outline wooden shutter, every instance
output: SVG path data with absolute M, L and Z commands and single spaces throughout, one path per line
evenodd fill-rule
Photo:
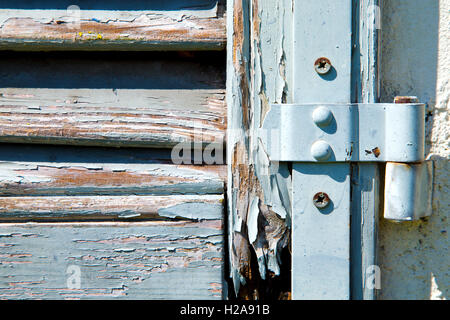
M 70 1 L 48 2 L 3 1 L 0 10 L 0 190 L 0 297 L 7 299 L 93 299 L 116 298 L 139 299 L 223 299 L 224 235 L 223 230 L 225 165 L 198 160 L 199 151 L 193 151 L 191 163 L 173 164 L 172 148 L 182 143 L 201 149 L 211 145 L 223 150 L 226 127 L 225 80 L 225 7 L 217 0 L 181 0 L 177 1 L 79 1 L 80 12 L 70 6 Z M 200 132 L 203 143 L 192 144 Z

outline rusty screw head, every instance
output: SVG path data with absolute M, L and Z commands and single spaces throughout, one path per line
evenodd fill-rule
M 326 193 L 322 192 L 320 192 L 316 194 L 315 195 L 313 198 L 313 202 L 316 207 L 320 209 L 323 209 L 328 206 L 330 202 L 330 198 L 329 197 Z
M 315 69 L 318 74 L 323 75 L 327 74 L 331 69 L 332 65 L 329 59 L 324 57 L 321 57 L 316 60 L 314 64 Z

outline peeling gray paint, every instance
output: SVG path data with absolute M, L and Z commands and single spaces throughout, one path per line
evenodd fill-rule
M 256 1 L 228 1 L 228 72 L 227 90 L 228 112 L 228 165 L 229 207 L 231 231 L 229 235 L 230 243 L 231 274 L 237 295 L 245 299 L 255 299 L 266 296 L 264 292 L 258 290 L 257 272 L 262 280 L 280 276 L 281 251 L 287 248 L 289 241 L 290 207 L 290 174 L 287 164 L 269 163 L 268 158 L 257 137 L 257 132 L 271 103 L 290 103 L 291 96 L 288 84 L 292 79 L 291 71 L 292 15 L 291 1 L 272 2 Z M 256 255 L 256 271 L 250 250 Z M 232 11 L 234 16 L 230 18 Z
M 223 206 L 221 203 L 219 204 L 197 203 L 193 202 L 184 203 L 164 208 L 158 210 L 158 214 L 163 217 L 174 218 L 184 218 L 192 220 L 210 220 L 219 219 L 223 218 Z M 220 200 L 223 200 L 222 196 Z
M 222 285 L 223 259 L 222 255 L 223 235 L 218 221 L 201 222 L 91 223 L 65 224 L 60 223 L 44 224 L 1 224 L 0 236 L 0 299 L 179 299 L 219 299 L 223 298 Z M 68 267 L 74 265 L 80 268 L 80 289 L 71 289 L 66 285 L 70 274 L 67 273 Z

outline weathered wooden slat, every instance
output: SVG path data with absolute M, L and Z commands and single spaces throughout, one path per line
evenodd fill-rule
M 222 148 L 225 139 L 226 119 L 225 90 L 199 90 L 120 90 L 97 89 L 93 90 L 83 89 L 72 90 L 64 89 L 28 89 L 6 88 L 0 90 L 0 142 L 69 144 L 99 146 L 108 145 L 134 147 L 171 147 L 179 143 L 190 142 L 200 139 L 205 144 L 215 143 Z
M 224 11 L 221 6 L 217 4 L 217 0 L 203 0 L 201 1 L 172 1 L 175 5 L 132 3 L 125 5 L 116 2 L 112 4 L 102 1 L 91 9 L 92 4 L 86 3 L 80 3 L 80 7 L 65 7 L 60 4 L 35 6 L 31 5 L 22 6 L 15 3 L 4 4 L 0 9 L 0 48 L 4 50 L 146 50 L 224 50 L 226 39 Z M 108 10 L 97 10 L 100 7 Z
M 67 195 L 127 195 L 131 194 L 146 195 L 199 194 L 223 194 L 226 166 L 182 166 L 163 164 L 133 164 L 109 163 L 27 162 L 20 161 L 16 162 L 0 161 L 0 196 L 44 196 Z
M 200 196 L 192 195 L 146 196 L 127 195 L 129 196 L 84 196 L 16 197 L 0 197 L 0 220 L 59 220 L 70 219 L 71 221 L 96 220 L 110 220 L 114 218 L 125 219 L 148 219 L 162 220 L 166 219 L 203 220 L 222 219 L 223 205 L 223 195 L 204 195 Z
M 120 53 L 26 53 L 12 53 L 2 52 L 0 62 L 0 141 L 26 143 L 67 144 L 106 146 L 171 147 L 181 142 L 192 141 L 194 134 L 208 144 L 217 140 L 223 143 L 226 124 L 224 69 L 222 53 Z
M 56 223 L 0 224 L 0 299 L 190 299 L 221 299 L 223 291 L 223 229 L 220 219 L 198 222 L 179 221 L 175 222 L 163 221 L 139 223 Z

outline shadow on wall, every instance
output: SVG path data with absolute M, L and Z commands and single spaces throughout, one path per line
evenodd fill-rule
M 382 272 L 382 287 L 380 293 L 380 299 L 412 299 L 449 298 L 449 259 L 448 251 L 449 245 L 447 232 L 448 226 L 448 209 L 450 205 L 448 192 L 449 170 L 449 160 L 438 156 L 436 162 L 433 209 L 433 215 L 425 221 L 398 224 L 382 219 L 380 227 L 380 264 Z M 382 60 L 381 75 L 382 83 L 381 102 L 392 102 L 396 95 L 408 95 L 417 96 L 420 101 L 427 104 L 427 153 L 430 149 L 431 130 L 436 121 L 432 118 L 437 98 L 436 91 L 439 39 L 439 0 L 389 0 L 384 1 L 382 15 Z

